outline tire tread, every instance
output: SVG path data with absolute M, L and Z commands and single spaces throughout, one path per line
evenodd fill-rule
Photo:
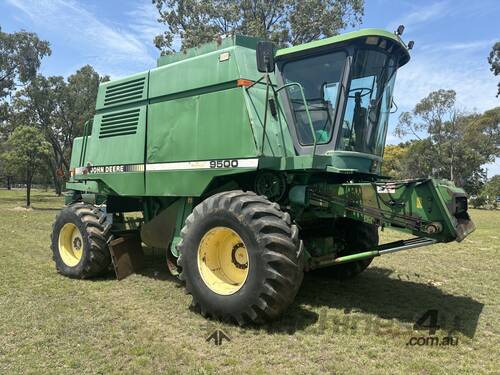
M 206 306 L 196 299 L 191 282 L 184 272 L 180 272 L 180 279 L 185 282 L 186 290 L 193 298 L 193 305 L 205 316 L 209 316 L 223 320 L 230 320 L 242 325 L 249 323 L 259 323 L 277 318 L 293 301 L 301 284 L 303 276 L 303 268 L 301 248 L 302 244 L 298 237 L 298 228 L 291 222 L 289 214 L 281 211 L 280 206 L 253 192 L 246 192 L 238 190 L 219 193 L 207 198 L 196 207 L 186 220 L 181 232 L 181 240 L 177 246 L 179 253 L 178 264 L 183 270 L 186 265 L 184 255 L 186 242 L 184 238 L 192 231 L 200 217 L 211 210 L 224 210 L 229 211 L 233 214 L 253 232 L 262 252 L 262 257 L 265 261 L 264 270 L 266 275 L 255 298 L 237 312 L 229 313 L 224 313 L 220 311 L 208 311 Z

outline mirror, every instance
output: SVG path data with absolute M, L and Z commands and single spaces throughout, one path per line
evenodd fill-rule
M 275 48 L 273 43 L 268 41 L 259 41 L 256 49 L 257 67 L 258 71 L 262 73 L 269 72 L 267 73 L 274 72 L 275 68 L 274 56 Z

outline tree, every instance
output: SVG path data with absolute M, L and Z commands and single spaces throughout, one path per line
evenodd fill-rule
M 493 162 L 500 154 L 500 106 L 480 114 L 474 114 L 466 116 L 462 116 L 459 120 L 459 138 L 456 142 L 457 148 L 460 152 L 457 157 L 455 170 L 460 184 L 464 187 L 469 194 L 478 194 L 486 180 L 486 171 L 481 166 L 486 163 Z
M 165 24 L 167 29 L 164 33 L 156 36 L 154 43 L 165 55 L 176 51 L 175 41 L 180 40 L 183 50 L 214 40 L 218 36 L 236 33 L 269 39 L 281 46 L 294 45 L 338 34 L 340 30 L 349 25 L 355 26 L 360 23 L 364 10 L 364 0 L 274 0 L 268 1 L 256 0 L 152 0 L 159 12 L 159 22 Z
M 397 126 L 396 133 L 401 136 L 411 133 L 415 135 L 422 132 L 428 133 L 431 142 L 428 144 L 434 151 L 441 164 L 434 166 L 438 169 L 433 173 L 440 177 L 446 177 L 454 181 L 454 170 L 456 154 L 456 141 L 458 137 L 457 126 L 457 122 L 458 112 L 455 107 L 456 92 L 452 90 L 441 90 L 443 89 L 431 93 L 417 104 L 412 113 L 404 112 L 400 115 L 400 120 Z
M 500 175 L 494 175 L 491 179 L 487 180 L 481 190 L 474 194 L 471 200 L 471 203 L 474 208 L 485 207 L 496 209 L 498 205 L 497 201 L 497 197 L 500 197 Z
M 495 201 L 496 197 L 500 197 L 500 175 L 495 175 L 486 183 L 483 190 L 483 194 L 488 197 L 489 201 Z
M 403 178 L 410 179 L 436 177 L 435 173 L 440 163 L 438 159 L 436 159 L 436 155 L 432 146 L 432 141 L 428 138 L 418 140 L 414 140 L 408 144 L 408 148 L 401 161 L 401 166 Z
M 50 144 L 52 149 L 51 157 L 47 159 L 48 169 L 52 176 L 56 192 L 59 196 L 62 191 L 63 179 L 60 172 L 68 174 L 72 146 L 74 138 L 82 134 L 84 123 L 92 119 L 99 83 L 110 79 L 106 76 L 101 77 L 90 65 L 83 67 L 65 81 L 63 77 L 57 76 L 46 77 L 39 75 L 28 85 L 17 92 L 13 100 L 13 115 L 11 116 L 13 128 L 23 124 L 29 123 L 39 129 Z
M 457 109 L 455 103 L 456 93 L 452 90 L 438 90 L 431 93 L 419 102 L 411 112 L 404 112 L 400 115 L 399 120 L 395 133 L 400 137 L 412 135 L 418 140 L 411 143 L 405 157 L 400 160 L 401 169 L 408 171 L 405 176 L 446 178 L 451 180 L 471 194 L 477 194 L 486 180 L 486 172 L 481 166 L 486 163 L 494 161 L 496 157 L 500 155 L 500 107 L 487 111 L 483 114 L 465 114 Z
M 58 97 L 58 109 L 53 120 L 53 126 L 60 146 L 61 154 L 60 163 L 58 163 L 52 168 L 53 178 L 59 181 L 58 185 L 62 185 L 62 181 L 61 176 L 54 174 L 56 170 L 62 171 L 66 176 L 69 171 L 69 166 L 74 138 L 83 134 L 83 129 L 85 122 L 92 120 L 95 110 L 95 105 L 99 84 L 109 80 L 109 76 L 100 76 L 90 65 L 86 65 L 78 70 L 77 72 L 68 77 L 67 83 Z
M 407 144 L 403 144 L 396 145 L 386 145 L 384 151 L 384 156 L 382 166 L 382 175 L 390 177 L 394 179 L 401 179 L 405 178 L 405 174 L 403 168 L 402 162 L 406 155 L 408 151 Z
M 424 177 L 430 176 L 449 179 L 472 192 L 480 188 L 484 182 L 485 172 L 480 166 L 486 163 L 491 162 L 499 155 L 500 127 L 500 108 L 496 108 L 481 114 L 465 114 L 457 109 L 455 103 L 456 93 L 452 90 L 439 90 L 431 93 L 417 104 L 412 112 L 401 113 L 395 134 L 399 136 L 413 135 L 419 140 L 412 143 L 404 164 L 407 169 Z
M 1 157 L 0 160 L 0 174 L 5 180 L 6 189 L 11 190 L 14 174 L 8 164 L 7 165 Z M 2 154 L 7 150 L 6 139 L 4 135 L 0 133 L 0 155 Z
M 18 85 L 24 85 L 31 81 L 36 75 L 37 70 L 40 66 L 42 58 L 51 54 L 51 50 L 47 41 L 40 40 L 36 34 L 24 31 L 13 33 L 6 33 L 2 31 L 0 26 L 0 131 L 0 139 L 3 141 L 13 129 L 7 122 L 10 112 L 10 104 L 8 98 L 16 89 Z M 5 177 L 7 188 L 10 189 L 13 176 L 8 166 L 1 164 L 1 173 Z M 3 152 L 3 146 L 0 151 Z
M 24 84 L 28 82 L 35 77 L 43 57 L 52 54 L 48 42 L 40 40 L 35 33 L 23 31 L 10 34 L 2 32 L 0 26 L 0 99 L 4 98 L 14 90 L 18 81 Z
M 478 168 L 472 172 L 472 174 L 465 179 L 463 187 L 466 192 L 471 196 L 475 196 L 479 195 L 484 187 L 485 183 L 487 180 L 487 176 L 486 171 L 482 168 Z
M 500 74 L 500 42 L 496 42 L 493 46 L 491 51 L 490 52 L 488 57 L 488 61 L 491 66 L 490 69 L 493 73 L 496 76 Z M 496 96 L 498 97 L 500 94 L 500 81 L 497 86 L 498 86 L 498 91 Z
M 480 135 L 479 144 L 482 152 L 491 153 L 497 150 L 500 145 L 500 106 L 486 111 L 481 115 L 472 123 L 471 132 L 467 141 L 479 140 L 475 135 Z
M 17 92 L 12 101 L 11 128 L 15 129 L 26 124 L 30 124 L 37 129 L 51 146 L 52 151 L 50 156 L 46 160 L 49 170 L 53 176 L 54 188 L 59 196 L 62 190 L 62 185 L 60 179 L 57 175 L 56 171 L 64 166 L 65 162 L 63 145 L 59 139 L 61 135 L 60 130 L 56 125 L 56 121 L 59 122 L 58 116 L 59 108 L 59 104 L 63 98 L 66 85 L 63 77 L 46 77 L 39 75 L 22 89 Z M 70 168 L 68 163 L 65 168 Z
M 50 146 L 45 140 L 42 134 L 35 128 L 27 126 L 20 126 L 13 131 L 6 143 L 7 150 L 2 155 L 2 160 L 9 169 L 24 177 L 24 181 L 26 185 L 26 206 L 30 208 L 31 202 L 30 195 L 33 178 L 39 169 L 44 167 L 45 158 L 49 155 Z

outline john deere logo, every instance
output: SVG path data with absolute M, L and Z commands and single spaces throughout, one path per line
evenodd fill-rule
M 221 329 L 216 329 L 216 330 L 211 333 L 211 334 L 207 336 L 206 341 L 208 342 L 213 341 L 214 344 L 218 346 L 222 345 L 223 340 L 231 341 L 231 338 Z

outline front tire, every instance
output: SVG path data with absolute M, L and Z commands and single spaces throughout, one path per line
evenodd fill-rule
M 111 258 L 108 246 L 108 241 L 111 235 L 110 231 L 111 225 L 106 222 L 106 215 L 99 208 L 92 205 L 80 203 L 77 203 L 66 207 L 60 212 L 55 221 L 51 238 L 51 247 L 56 268 L 59 273 L 72 278 L 88 278 L 97 276 L 108 270 L 111 264 Z
M 302 223 L 301 231 L 306 248 L 315 256 L 320 256 L 329 253 L 335 252 L 335 257 L 340 257 L 372 250 L 379 244 L 378 226 L 347 218 L 331 219 L 317 220 L 312 222 Z M 372 262 L 373 258 L 368 258 L 361 260 L 313 270 L 314 274 L 339 280 L 347 280 L 355 277 L 364 271 Z M 314 241 L 319 238 L 331 238 L 333 244 L 333 248 L 325 248 L 323 254 L 315 254 L 314 251 L 315 246 Z
M 199 204 L 188 217 L 181 232 L 181 241 L 178 246 L 179 253 L 178 264 L 181 268 L 180 278 L 185 282 L 187 291 L 193 296 L 193 304 L 203 315 L 223 320 L 232 320 L 241 325 L 250 322 L 259 323 L 277 318 L 293 301 L 303 279 L 302 244 L 298 237 L 298 228 L 291 222 L 289 214 L 282 212 L 278 205 L 252 192 L 230 191 L 214 195 Z
M 338 255 L 339 257 L 359 253 L 366 251 L 371 250 L 377 246 L 379 241 L 378 230 L 377 226 L 346 218 L 342 218 L 337 220 L 334 226 L 334 241 L 341 242 L 343 249 Z M 368 258 L 357 261 L 341 264 L 323 269 L 317 270 L 327 274 L 331 277 L 339 281 L 351 279 L 362 273 L 372 262 L 373 258 Z

